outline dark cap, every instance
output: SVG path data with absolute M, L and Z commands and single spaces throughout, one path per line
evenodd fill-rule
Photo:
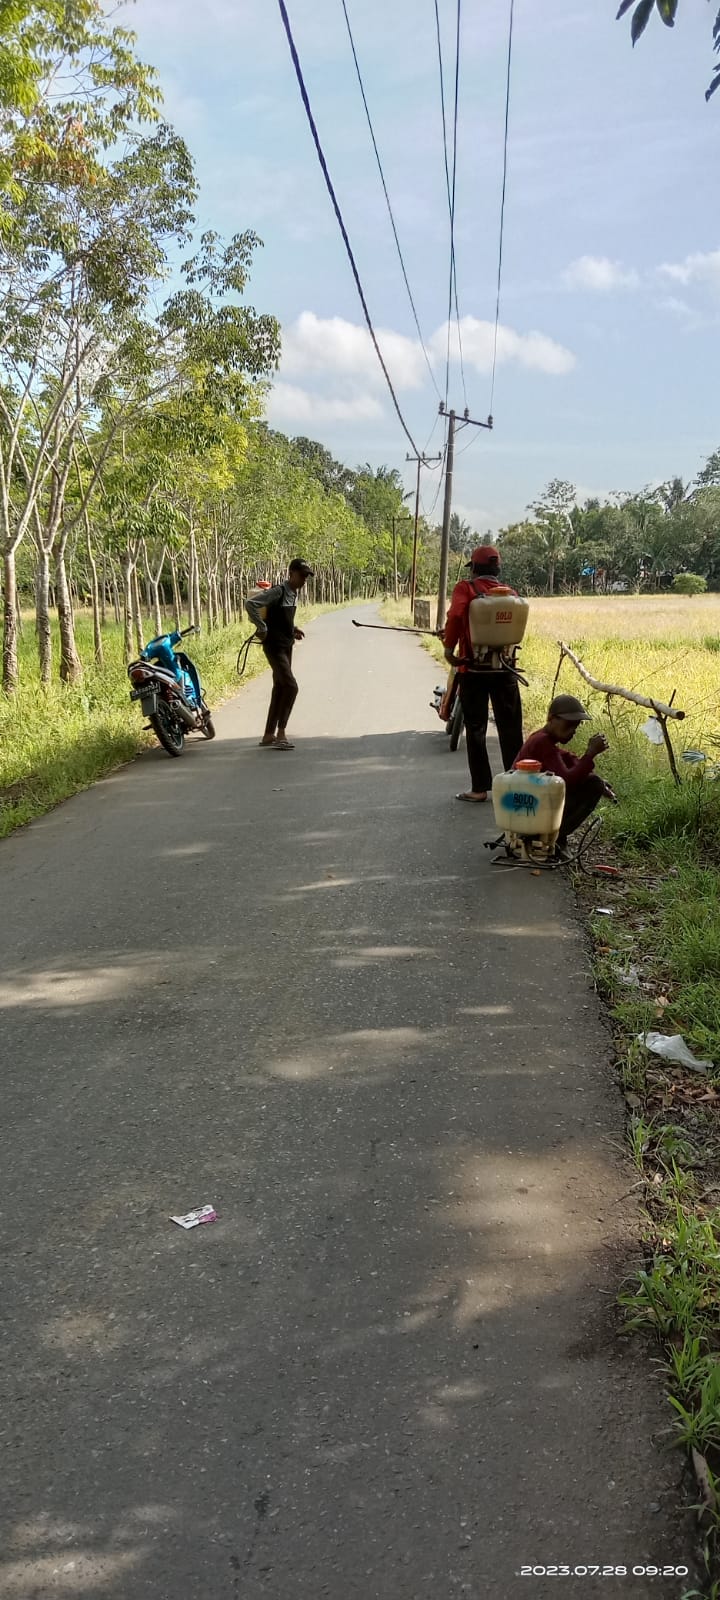
M 548 715 L 557 717 L 568 722 L 580 723 L 591 719 L 580 701 L 574 696 L 567 694 L 560 694 L 554 698 L 550 706 Z
M 294 558 L 289 565 L 289 571 L 300 571 L 306 576 L 314 576 L 314 569 L 304 560 L 300 558 Z
M 497 548 L 491 545 L 483 545 L 473 550 L 466 564 L 468 566 L 483 565 L 495 560 L 500 561 L 500 554 Z

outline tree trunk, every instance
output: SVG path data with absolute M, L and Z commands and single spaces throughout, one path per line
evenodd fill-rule
M 52 677 L 52 640 L 50 614 L 50 560 L 48 551 L 41 546 L 38 550 L 38 563 L 36 575 L 36 628 L 41 682 L 46 686 L 50 684 Z
M 201 621 L 202 609 L 200 574 L 199 564 L 196 552 L 194 569 L 195 587 L 194 607 L 196 623 L 199 625 Z
M 126 663 L 130 662 L 133 658 L 133 567 L 131 555 L 128 550 L 122 557 L 123 605 L 124 651 Z
M 179 586 L 176 560 L 172 557 L 171 562 L 171 571 L 175 630 L 179 631 L 181 627 L 182 615 L 182 606 Z
M 194 534 L 191 530 L 189 541 L 187 565 L 187 581 L 189 626 L 193 628 L 199 620 L 195 607 L 196 587 L 196 572 L 197 558 Z
M 102 575 L 100 589 L 100 619 L 101 627 L 105 628 L 107 620 L 107 556 L 103 552 L 102 565 Z
M 553 597 L 554 594 L 555 566 L 554 560 L 550 560 L 548 568 L 548 594 Z
M 155 632 L 155 637 L 160 636 L 164 630 L 160 601 L 160 587 L 159 580 L 150 579 L 152 609 Z
M 144 645 L 139 583 L 137 566 L 135 562 L 132 572 L 131 593 L 132 611 L 137 651 L 138 656 L 142 652 Z
M 4 582 L 3 591 L 4 613 L 3 644 L 3 690 L 8 694 L 14 694 L 18 685 L 17 630 L 17 589 L 15 548 L 4 551 Z
M 118 587 L 117 576 L 113 567 L 111 570 L 112 596 L 114 619 L 116 625 L 120 625 L 122 618 L 122 614 L 120 602 L 120 596 Z
M 93 622 L 94 654 L 95 665 L 102 669 L 104 665 L 104 660 L 101 625 L 100 600 L 97 565 L 92 549 L 89 528 L 89 524 L 86 529 L 86 537 L 87 551 L 91 575 L 91 595 Z
M 62 681 L 71 685 L 79 684 L 82 680 L 83 674 L 82 664 L 76 646 L 73 609 L 67 576 L 65 561 L 65 548 L 62 540 L 56 551 L 55 574 L 60 644 L 60 676 Z

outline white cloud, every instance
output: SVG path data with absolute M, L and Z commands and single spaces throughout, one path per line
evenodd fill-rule
M 682 317 L 693 317 L 695 314 L 688 302 L 676 296 L 668 295 L 660 298 L 655 302 L 657 309 L 675 316 Z
M 293 430 L 330 424 L 373 422 L 384 416 L 385 383 L 370 336 L 364 327 L 339 317 L 323 318 L 304 310 L 296 321 L 283 330 L 282 353 L 279 376 L 269 396 L 268 412 L 272 422 Z M 564 375 L 576 365 L 573 353 L 540 332 L 521 333 L 502 325 L 498 329 L 497 364 L 512 363 L 552 375 Z M 377 335 L 394 387 L 399 393 L 420 389 L 427 379 L 427 369 L 420 342 L 390 330 L 380 330 Z M 461 320 L 463 357 L 466 367 L 486 375 L 492 368 L 495 324 L 468 316 Z M 437 329 L 428 343 L 428 356 L 439 372 L 444 367 L 447 347 L 447 322 Z M 457 325 L 451 325 L 451 359 L 457 363 L 459 355 Z
M 572 352 L 546 335 L 534 331 L 524 334 L 501 324 L 498 329 L 497 355 L 498 365 L 514 362 L 521 366 L 555 376 L 569 373 L 575 365 L 575 357 Z M 494 341 L 494 323 L 467 316 L 460 320 L 463 362 L 486 375 L 492 368 Z M 430 349 L 437 361 L 444 361 L 447 349 L 447 322 L 435 332 L 430 342 Z M 451 328 L 451 357 L 456 361 L 460 355 L 457 328 L 454 324 Z
M 684 260 L 678 263 L 665 263 L 658 268 L 659 274 L 666 279 L 686 287 L 692 284 L 700 284 L 720 292 L 720 250 L 706 253 L 699 252 L 687 255 Z
M 281 369 L 283 376 L 296 377 L 313 373 L 326 375 L 332 373 L 379 388 L 384 385 L 384 378 L 368 331 L 361 325 L 352 323 L 340 317 L 322 318 L 309 311 L 303 311 L 294 323 L 283 331 Z M 376 335 L 395 388 L 399 390 L 420 389 L 427 371 L 419 342 L 393 331 L 378 329 Z
M 383 416 L 383 407 L 375 396 L 361 393 L 346 397 L 335 397 L 318 394 L 296 385 L 278 381 L 274 385 L 268 401 L 268 413 L 271 421 L 277 424 L 286 423 L 294 429 L 302 424 L 347 423 L 374 420 Z
M 633 269 L 625 269 L 621 263 L 613 261 L 606 257 L 597 257 L 585 255 L 572 262 L 563 273 L 563 282 L 567 288 L 604 293 L 619 289 L 628 289 L 637 288 L 640 281 L 638 273 Z

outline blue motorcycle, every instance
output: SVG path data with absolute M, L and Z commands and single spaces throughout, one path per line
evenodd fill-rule
M 175 631 L 151 640 L 144 648 L 139 658 L 128 666 L 128 675 L 133 685 L 130 696 L 131 701 L 139 701 L 144 715 L 168 755 L 179 756 L 183 753 L 186 732 L 200 732 L 207 740 L 215 737 L 215 730 L 210 711 L 205 701 L 197 668 L 187 655 L 176 648 L 188 634 L 200 633 L 199 627 L 191 627 L 182 631 Z

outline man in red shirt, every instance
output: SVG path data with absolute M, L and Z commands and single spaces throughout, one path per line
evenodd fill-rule
M 522 747 L 515 763 L 522 760 L 535 760 L 541 762 L 543 771 L 552 772 L 563 778 L 566 786 L 565 808 L 557 844 L 561 849 L 566 845 L 568 837 L 588 818 L 602 797 L 616 799 L 611 787 L 594 772 L 594 758 L 609 749 L 605 734 L 595 734 L 590 738 L 585 753 L 580 757 L 562 748 L 571 741 L 582 722 L 591 720 L 580 701 L 571 695 L 560 694 L 552 701 L 544 728 L 530 735 Z
M 472 790 L 458 794 L 459 801 L 486 802 L 492 779 L 486 743 L 489 701 L 492 705 L 505 770 L 511 770 L 523 740 L 521 701 L 517 681 L 510 672 L 489 673 L 472 669 L 473 652 L 469 631 L 469 604 L 475 596 L 493 593 L 515 595 L 516 591 L 501 583 L 499 578 L 500 556 L 496 547 L 488 545 L 475 548 L 467 564 L 471 569 L 471 576 L 455 585 L 443 635 L 445 659 L 458 667 L 460 678 L 459 692 L 466 726 L 466 743 Z

